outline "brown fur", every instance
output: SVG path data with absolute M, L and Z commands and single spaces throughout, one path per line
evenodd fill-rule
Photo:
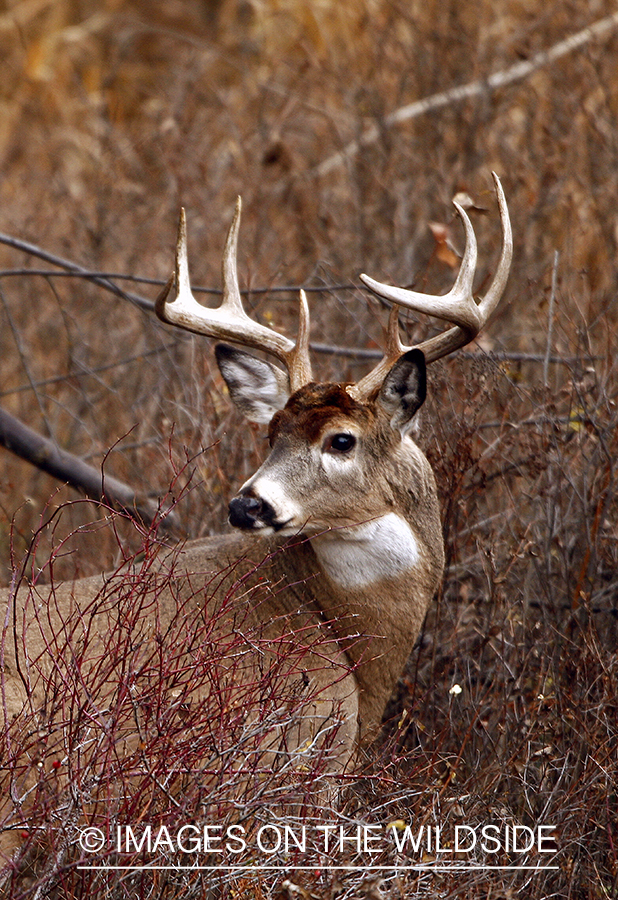
M 310 383 L 291 396 L 283 410 L 275 414 L 269 426 L 269 440 L 272 447 L 279 434 L 288 434 L 301 435 L 312 443 L 316 441 L 330 420 L 339 419 L 343 416 L 358 423 L 362 427 L 367 427 L 372 418 L 371 408 L 354 400 L 345 390 L 343 386 L 335 383 Z

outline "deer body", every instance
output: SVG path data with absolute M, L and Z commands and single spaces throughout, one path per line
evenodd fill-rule
M 219 536 L 191 543 L 174 552 L 173 570 L 165 551 L 157 568 L 165 585 L 166 572 L 173 571 L 174 592 L 198 603 L 211 576 L 232 564 L 231 574 L 217 590 L 225 596 L 231 581 L 242 579 L 243 588 L 262 587 L 256 609 L 248 615 L 253 624 L 275 622 L 275 633 L 282 631 L 282 616 L 296 616 L 292 631 L 297 630 L 310 647 L 323 631 L 325 645 L 340 670 L 334 700 L 346 699 L 346 739 L 338 756 L 337 767 L 346 766 L 359 739 L 364 743 L 376 735 L 385 706 L 421 626 L 428 605 L 437 588 L 444 564 L 436 488 L 430 465 L 413 440 L 390 427 L 388 413 L 378 402 L 359 403 L 336 384 L 310 385 L 297 391 L 271 423 L 273 451 L 231 504 L 231 519 L 256 534 Z M 32 598 L 24 588 L 17 596 L 45 608 L 43 634 L 39 622 L 27 630 L 27 656 L 40 661 L 77 606 L 85 608 L 113 593 L 115 582 L 102 576 L 57 586 L 34 588 Z M 19 714 L 24 705 L 33 713 L 45 704 L 40 683 L 29 695 L 18 676 L 13 644 L 8 640 L 5 661 L 8 719 Z M 176 609 L 167 585 L 158 597 L 157 626 L 162 633 Z M 311 675 L 320 695 L 333 683 L 332 668 L 321 660 Z M 334 453 L 321 450 L 334 437 L 357 435 L 352 451 Z M 107 634 L 107 611 L 87 617 L 93 633 Z M 16 617 L 26 624 L 34 612 L 27 608 Z M 101 651 L 91 639 L 88 650 L 96 660 Z M 259 516 L 249 502 L 259 496 Z M 321 471 L 321 486 L 315 490 L 316 471 Z
M 237 211 L 224 253 L 224 301 L 216 311 L 198 305 L 190 293 L 183 218 L 179 234 L 175 274 L 157 301 L 158 316 L 184 328 L 265 350 L 283 362 L 287 370 L 224 344 L 216 346 L 217 360 L 233 401 L 249 420 L 267 423 L 271 450 L 266 460 L 230 503 L 230 522 L 239 532 L 151 552 L 145 572 L 134 564 L 137 594 L 130 594 L 134 608 L 122 613 L 122 594 L 134 570 L 55 586 L 21 587 L 14 596 L 5 592 L 2 695 L 5 746 L 10 750 L 17 729 L 47 728 L 47 746 L 69 755 L 74 751 L 63 745 L 64 719 L 51 714 L 62 706 L 71 683 L 79 693 L 85 672 L 109 660 L 108 635 L 120 623 L 128 635 L 127 649 L 110 663 L 109 698 L 132 691 L 134 711 L 117 737 L 130 752 L 147 742 L 149 704 L 139 699 L 150 691 L 153 667 L 182 631 L 221 649 L 216 688 L 234 705 L 244 683 L 260 686 L 265 672 L 277 671 L 285 701 L 273 696 L 267 703 L 294 711 L 284 744 L 277 744 L 279 723 L 261 748 L 278 760 L 282 752 L 294 762 L 310 744 L 329 739 L 331 771 L 348 769 L 358 747 L 376 736 L 385 705 L 402 670 L 442 576 L 444 556 L 436 486 L 430 464 L 411 437 L 425 394 L 425 364 L 468 342 L 496 305 L 506 282 L 512 249 L 505 199 L 496 178 L 503 231 L 503 250 L 494 283 L 478 306 L 470 294 L 477 246 L 469 219 L 458 207 L 467 233 L 466 251 L 454 289 L 444 298 L 432 298 L 365 280 L 372 289 L 393 302 L 385 359 L 356 385 L 312 382 L 308 350 L 308 311 L 303 293 L 297 343 L 252 322 L 243 311 L 236 276 Z M 399 341 L 397 311 L 399 305 L 425 311 L 454 323 L 452 329 L 416 348 L 404 348 Z M 191 688 L 192 649 L 181 666 L 184 704 L 200 704 L 205 687 Z M 107 720 L 107 698 L 92 713 L 93 721 Z M 234 646 L 233 659 L 226 655 L 225 647 Z M 87 694 L 82 707 L 96 704 Z M 21 785 L 26 797 L 27 771 Z

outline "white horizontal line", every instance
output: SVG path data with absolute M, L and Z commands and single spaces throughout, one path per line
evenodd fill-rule
M 107 870 L 138 871 L 159 870 L 182 871 L 229 871 L 248 872 L 271 871 L 287 872 L 294 871 L 398 871 L 414 871 L 418 870 L 442 872 L 455 871 L 486 871 L 490 870 L 511 871 L 519 870 L 538 871 L 559 870 L 559 866 L 501 865 L 446 865 L 418 864 L 406 866 L 405 865 L 387 865 L 346 866 L 342 865 L 305 866 L 267 865 L 213 865 L 209 866 L 195 865 L 178 866 L 170 865 L 145 865 L 141 866 L 121 865 L 78 865 L 77 870 Z

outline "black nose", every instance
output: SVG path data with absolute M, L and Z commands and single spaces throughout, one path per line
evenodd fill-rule
M 264 518 L 264 508 L 265 504 L 259 499 L 249 496 L 239 496 L 231 500 L 229 504 L 229 521 L 232 526 L 243 529 L 247 529 L 254 528 L 259 520 Z

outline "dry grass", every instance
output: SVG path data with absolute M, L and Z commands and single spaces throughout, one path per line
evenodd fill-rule
M 519 82 L 390 128 L 384 117 L 406 103 L 505 69 L 615 11 L 614 3 L 551 0 L 540 8 L 512 0 L 476 4 L 371 2 L 174 3 L 160 10 L 139 2 L 22 2 L 0 6 L 0 52 L 4 61 L 0 100 L 0 229 L 92 270 L 164 279 L 169 275 L 178 207 L 187 205 L 193 282 L 216 288 L 221 250 L 236 193 L 244 197 L 239 269 L 254 313 L 292 330 L 296 286 L 321 289 L 311 296 L 314 340 L 366 348 L 381 342 L 380 309 L 354 285 L 358 271 L 439 293 L 453 278 L 427 224 L 446 224 L 457 248 L 462 238 L 449 204 L 456 191 L 466 190 L 479 209 L 471 211 L 479 239 L 479 292 L 497 263 L 498 223 L 488 172 L 494 168 L 503 179 L 514 226 L 515 257 L 506 297 L 475 353 L 434 367 L 423 441 L 440 479 L 449 569 L 441 592 L 394 701 L 382 743 L 340 815 L 368 823 L 547 822 L 556 825 L 559 872 L 388 874 L 381 888 L 357 874 L 290 875 L 298 890 L 275 876 L 209 887 L 197 872 L 183 885 L 163 874 L 106 883 L 75 869 L 75 858 L 61 856 L 39 895 L 53 883 L 58 896 L 195 896 L 300 897 L 361 896 L 495 898 L 521 896 L 600 900 L 618 896 L 617 452 L 616 269 L 618 170 L 618 28 Z M 156 497 L 173 481 L 183 528 L 192 538 L 223 529 L 227 499 L 266 451 L 262 434 L 242 424 L 228 408 L 207 342 L 173 333 L 133 306 L 83 279 L 61 277 L 44 261 L 0 245 L 0 403 L 63 445 Z M 74 502 L 52 515 L 75 495 L 5 454 L 0 458 L 0 541 L 3 562 L 19 562 L 37 534 L 29 564 L 43 568 L 54 553 L 56 577 L 114 568 L 143 545 L 143 533 L 121 519 L 110 529 L 94 504 Z M 375 124 L 380 137 L 325 176 L 316 167 Z M 365 364 L 321 354 L 317 360 L 321 378 L 356 377 Z M 332 821 L 336 812 L 307 803 L 305 821 Z M 171 823 L 179 815 L 160 793 L 156 815 Z M 157 288 L 129 281 L 130 288 L 152 299 Z M 53 795 L 53 768 L 40 784 Z M 429 328 L 409 322 L 411 340 Z M 557 304 L 550 315 L 553 277 Z

